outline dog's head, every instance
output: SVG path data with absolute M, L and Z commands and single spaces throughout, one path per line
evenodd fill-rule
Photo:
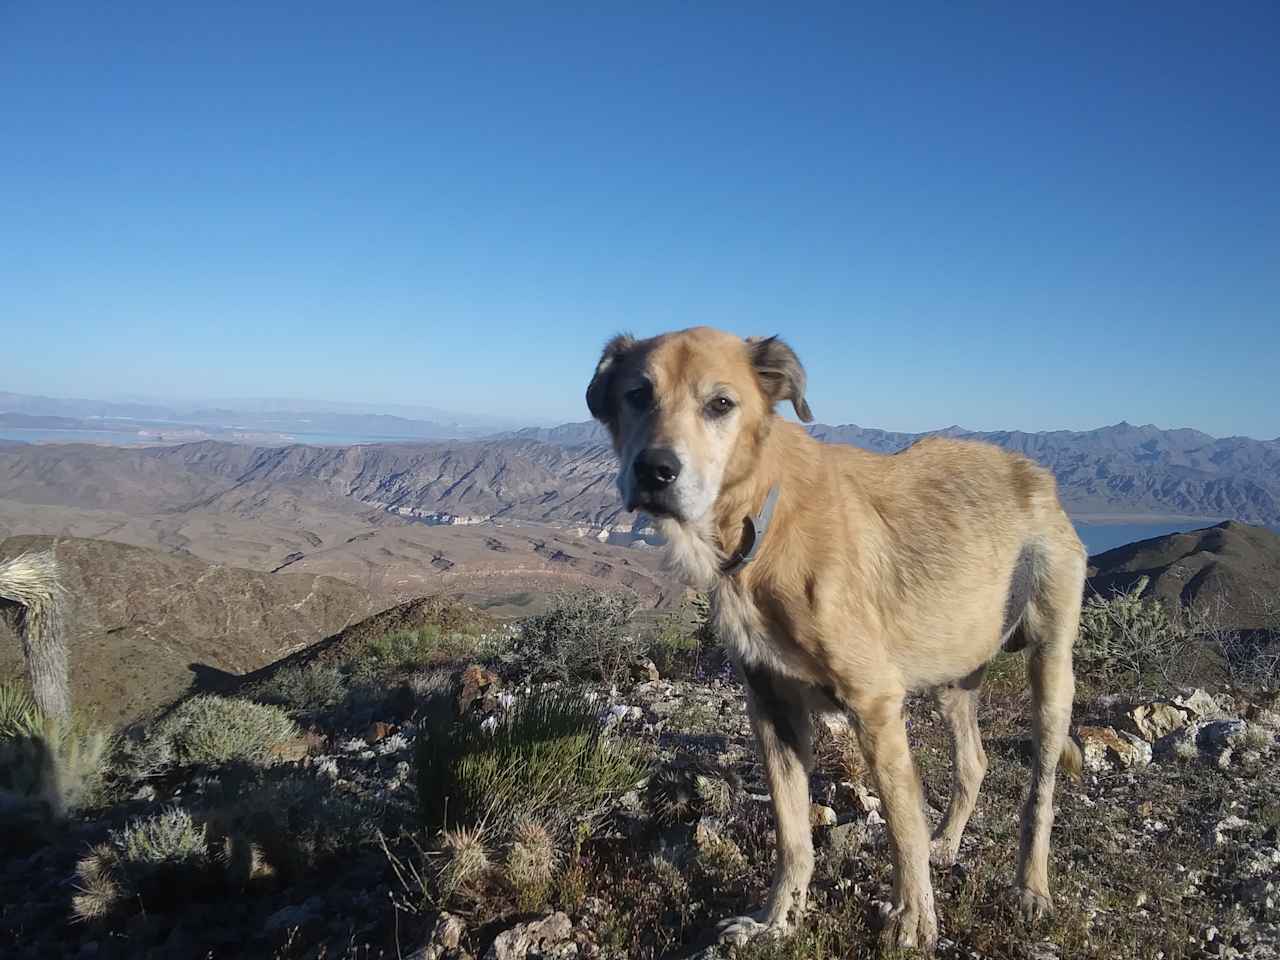
M 802 421 L 813 420 L 805 398 L 805 372 L 792 350 L 776 337 L 744 339 L 708 328 L 696 328 L 639 341 L 623 334 L 607 343 L 585 397 L 592 415 L 608 428 L 621 461 L 618 483 L 626 508 L 686 522 L 699 521 L 709 512 L 723 487 L 748 476 L 766 436 L 778 402 L 789 400 Z

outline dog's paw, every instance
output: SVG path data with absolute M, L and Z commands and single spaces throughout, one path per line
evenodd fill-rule
M 959 845 L 958 841 L 953 842 L 944 837 L 939 837 L 932 840 L 930 846 L 930 860 L 933 865 L 940 868 L 949 868 L 955 865 L 958 859 Z
M 1049 896 L 1034 891 L 1026 887 L 1014 887 L 1013 894 L 1015 908 L 1025 921 L 1034 922 L 1050 915 L 1053 911 L 1052 902 Z
M 743 915 L 725 919 L 717 925 L 717 939 L 719 943 L 737 946 L 741 946 L 752 940 L 762 937 L 781 937 L 789 933 L 789 926 L 783 921 L 768 921 L 762 913 L 754 916 Z
M 931 906 L 926 908 L 902 904 L 894 906 L 882 901 L 876 904 L 882 925 L 880 937 L 882 945 L 887 948 L 913 948 L 930 955 L 935 951 L 938 940 L 938 927 L 935 913 Z

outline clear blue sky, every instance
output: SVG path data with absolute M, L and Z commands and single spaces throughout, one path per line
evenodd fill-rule
M 7 350 L 0 389 L 61 395 L 291 396 L 410 403 L 546 419 L 585 419 L 583 391 L 603 339 L 621 327 L 643 334 L 698 323 L 789 337 L 810 370 L 812 406 L 820 420 L 916 430 L 956 423 L 975 428 L 1086 428 L 1124 419 L 1275 438 L 1280 422 L 1280 3 L 1036 4 L 834 5 L 598 4 L 593 5 L 269 2 L 154 3 L 0 0 L 0 332 Z

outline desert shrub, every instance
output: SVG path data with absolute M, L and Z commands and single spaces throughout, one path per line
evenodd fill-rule
M 20 685 L 0 686 L 0 811 L 9 817 L 60 818 L 91 805 L 96 801 L 106 772 L 111 744 L 110 736 L 94 724 L 76 717 L 44 717 Z
M 1280 688 L 1280 635 L 1255 633 L 1249 635 L 1238 633 L 1224 639 L 1219 649 L 1230 683 L 1236 687 L 1247 690 L 1274 691 Z
M 649 640 L 648 653 L 662 677 L 692 677 L 696 674 L 702 648 L 696 631 L 689 628 L 682 614 L 676 613 L 669 615 L 662 620 Z
M 210 889 L 216 881 L 215 864 L 209 853 L 205 827 L 184 810 L 173 808 L 131 823 L 120 830 L 112 831 L 107 841 L 96 846 L 77 866 L 77 892 L 72 901 L 73 915 L 82 920 L 102 919 L 133 909 L 162 910 L 183 903 L 200 891 Z
M 1148 577 L 1141 577 L 1128 592 L 1118 592 L 1110 597 L 1090 596 L 1082 607 L 1079 638 L 1075 647 L 1075 663 L 1081 672 L 1104 681 L 1127 675 L 1135 679 L 1151 671 L 1164 673 L 1177 663 L 1179 656 L 1188 646 L 1186 631 L 1170 614 L 1168 607 L 1159 601 L 1145 599 L 1141 596 L 1148 583 Z
M 347 679 L 337 666 L 321 663 L 282 668 L 271 677 L 255 686 L 248 696 L 261 703 L 281 706 L 294 713 L 307 716 L 314 715 L 341 702 L 347 696 Z
M 513 627 L 505 626 L 483 632 L 475 632 L 462 629 L 444 630 L 433 623 L 416 629 L 393 632 L 369 641 L 348 663 L 354 677 L 365 681 L 420 668 L 428 668 L 460 660 L 475 662 L 498 662 L 509 652 L 513 639 Z
M 299 735 L 297 726 L 282 709 L 276 706 L 210 695 L 201 695 L 183 702 L 151 729 L 142 743 L 132 748 L 131 758 L 139 776 L 152 775 L 174 766 L 216 765 L 239 761 L 258 764 L 269 762 L 283 744 Z
M 314 776 L 290 767 L 265 770 L 251 782 L 229 784 L 227 800 L 209 815 L 228 850 L 252 848 L 241 857 L 253 862 L 262 861 L 286 880 L 303 876 L 323 864 L 377 843 L 381 811 L 374 803 L 338 789 Z M 252 873 L 252 862 L 241 872 Z
M 526 619 L 521 625 L 521 645 L 526 654 L 532 657 L 537 668 L 561 680 L 581 680 L 615 682 L 623 677 L 631 661 L 643 652 L 644 642 L 626 630 L 639 602 L 633 594 L 584 592 L 557 594 L 547 612 Z
M 504 833 L 521 817 L 536 820 L 555 830 L 588 817 L 603 801 L 632 787 L 642 774 L 637 749 L 627 742 L 606 740 L 595 708 L 581 696 L 558 693 L 542 693 L 520 700 L 499 718 L 482 719 L 472 713 L 450 723 L 438 719 L 420 733 L 415 754 L 418 795 L 422 817 L 429 827 L 483 824 Z

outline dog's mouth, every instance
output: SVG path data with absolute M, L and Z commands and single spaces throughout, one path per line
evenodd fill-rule
M 629 497 L 625 505 L 627 512 L 643 512 L 657 519 L 682 519 L 671 496 L 667 494 L 660 493 L 656 494 L 634 494 Z

